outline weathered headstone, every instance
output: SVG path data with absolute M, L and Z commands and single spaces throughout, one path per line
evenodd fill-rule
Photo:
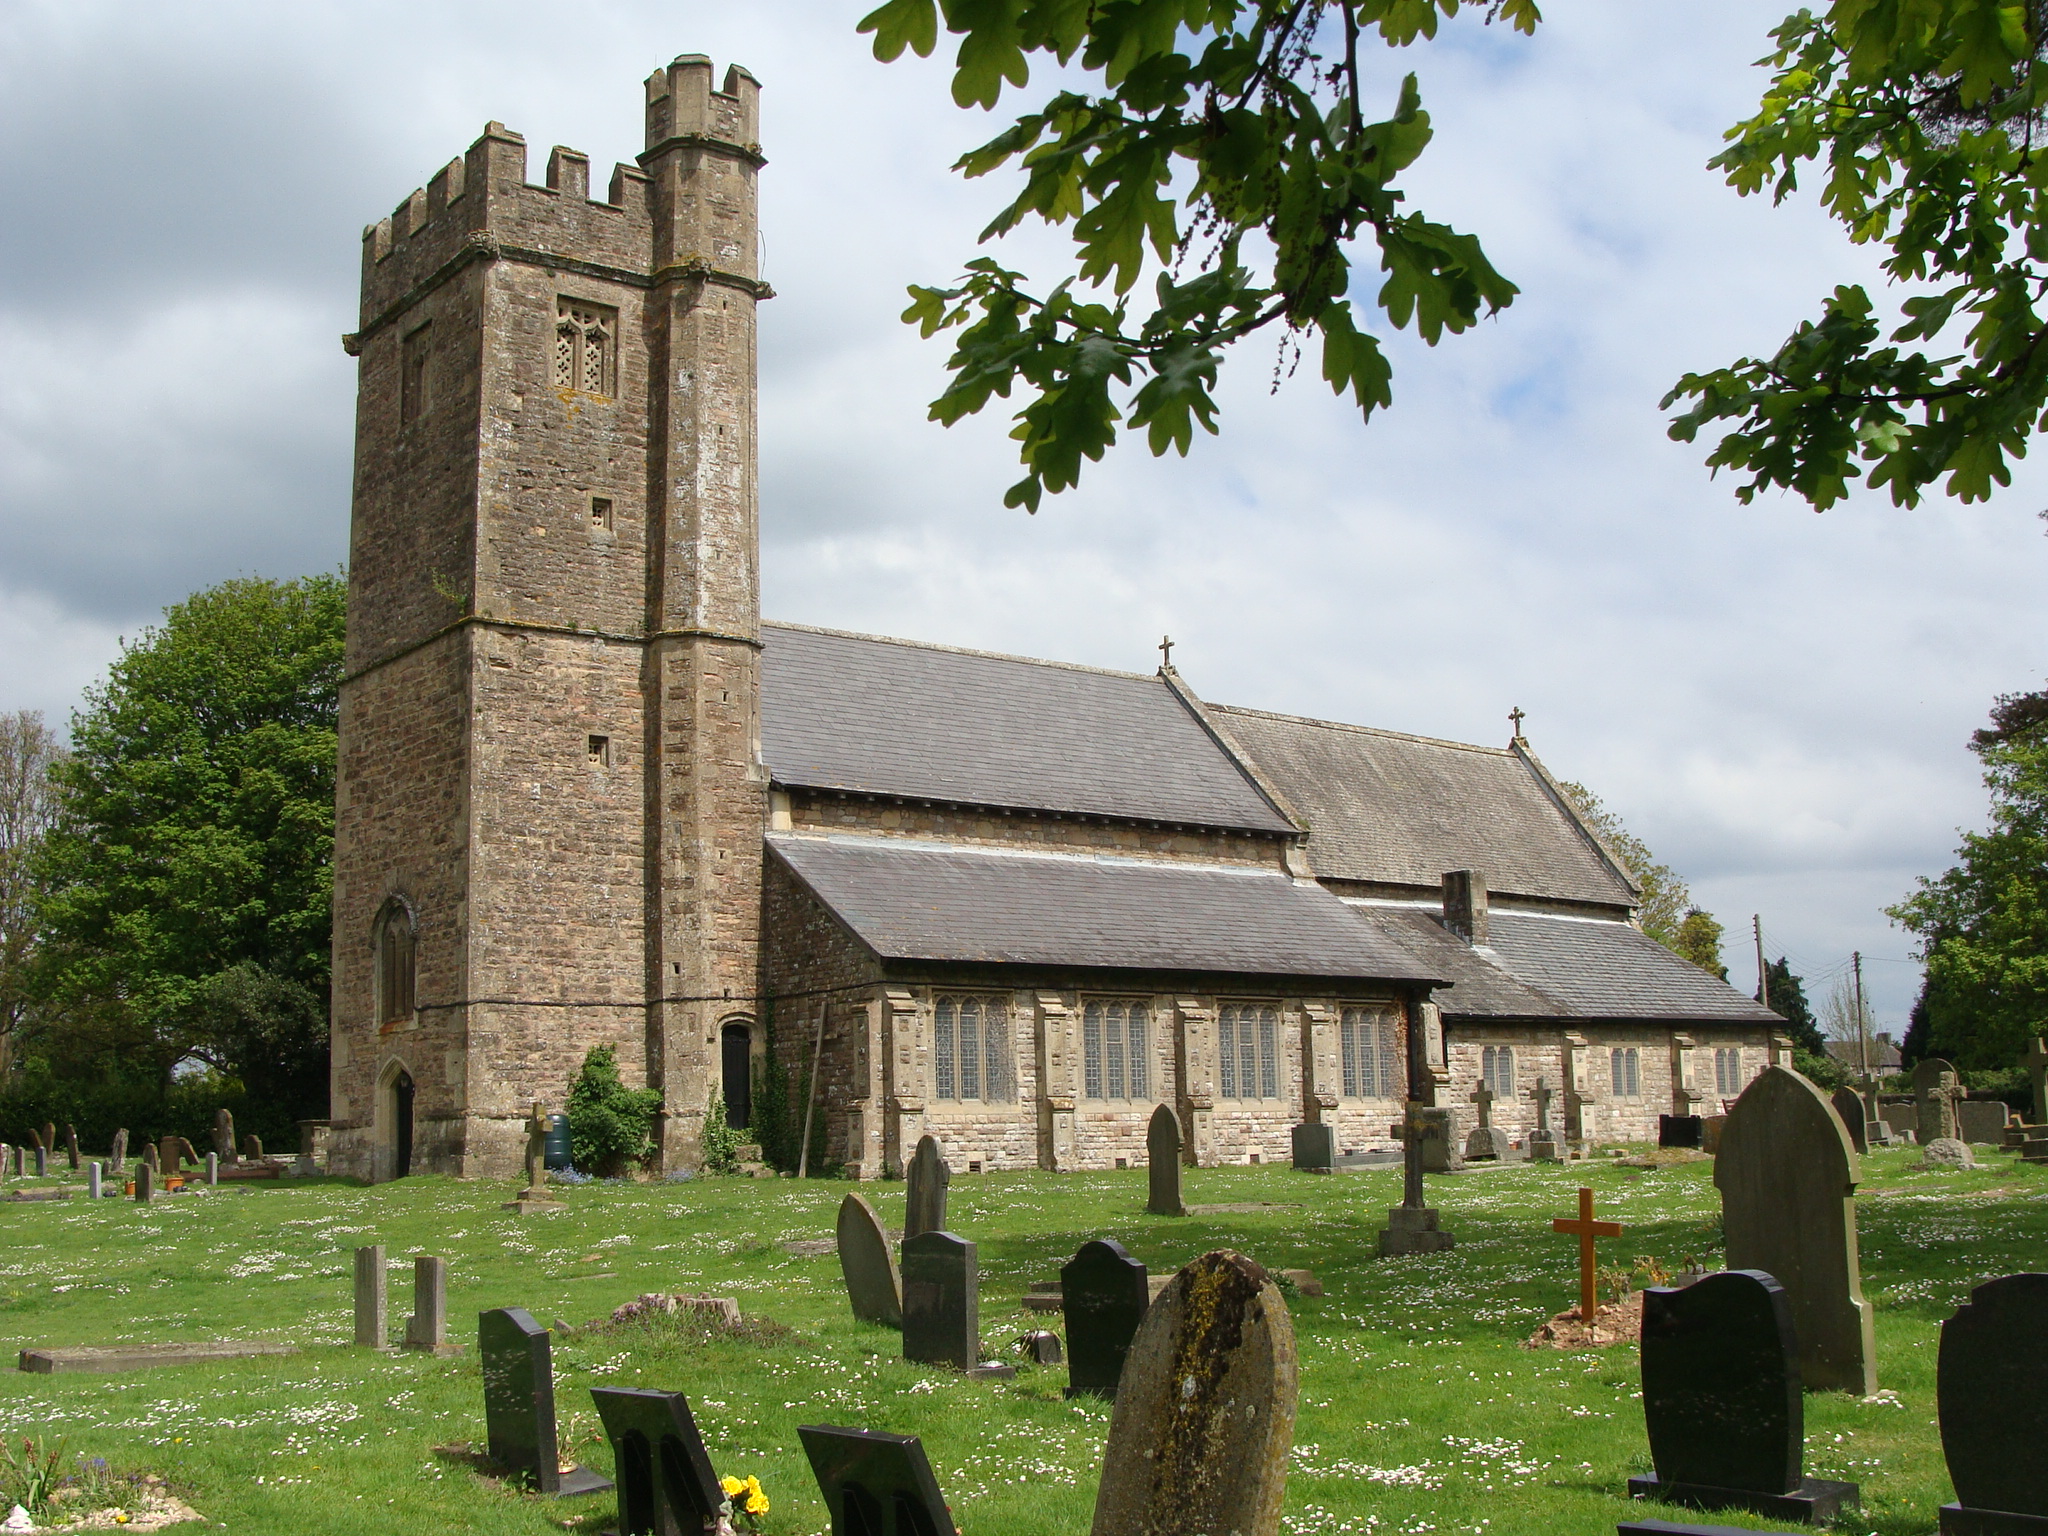
M 135 1198 L 138 1203 L 151 1203 L 154 1197 L 156 1178 L 156 1170 L 146 1157 L 138 1163 L 135 1179 Z
M 478 1351 L 483 1381 L 488 1455 L 493 1463 L 512 1472 L 543 1495 L 574 1496 L 605 1491 L 613 1484 L 582 1466 L 561 1466 L 554 1401 L 550 1334 L 522 1309 L 508 1307 L 479 1314 Z
M 927 1134 L 919 1140 L 906 1172 L 906 1206 L 904 1242 L 925 1233 L 944 1230 L 950 1169 L 941 1156 L 936 1138 Z
M 1927 1058 L 1917 1063 L 1912 1072 L 1918 1139 L 1922 1145 L 1939 1138 L 1955 1139 L 1957 1135 L 1955 1104 L 1960 1094 L 1960 1077 L 1952 1063 L 1942 1058 Z
M 387 1261 L 384 1247 L 380 1244 L 354 1249 L 354 1344 L 384 1350 L 389 1342 L 387 1316 Z
M 250 1135 L 244 1138 L 243 1149 L 243 1156 L 245 1160 L 259 1163 L 265 1161 L 265 1155 L 260 1137 L 254 1135 Z
M 825 1504 L 832 1536 L 949 1536 L 957 1529 L 951 1512 L 943 1500 L 921 1443 L 916 1437 L 829 1426 L 799 1426 L 797 1431 Z
M 446 1333 L 446 1260 L 442 1257 L 419 1255 L 414 1260 L 414 1312 L 407 1320 L 404 1341 L 406 1349 L 428 1351 L 438 1355 L 451 1355 L 460 1352 L 460 1346 L 449 1342 Z
M 127 1129 L 124 1127 L 117 1130 L 114 1136 L 108 1161 L 109 1166 L 117 1170 L 125 1166 L 129 1139 Z
M 214 1149 L 221 1163 L 232 1166 L 238 1161 L 233 1115 L 226 1107 L 217 1110 L 213 1132 Z
M 1069 1355 L 1069 1382 L 1065 1396 L 1090 1395 L 1114 1399 L 1130 1346 L 1150 1304 L 1146 1267 L 1114 1240 L 1103 1239 L 1085 1243 L 1061 1270 L 1061 1293 Z
M 1147 1214 L 1169 1216 L 1186 1215 L 1182 1194 L 1182 1137 L 1178 1118 L 1172 1109 L 1163 1104 L 1156 1107 L 1150 1119 L 1147 1134 L 1148 1182 Z M 1303 1127 L 1296 1127 L 1297 1135 Z
M 1454 1235 L 1440 1228 L 1438 1209 L 1424 1205 L 1424 1126 L 1421 1116 L 1426 1106 L 1410 1099 L 1405 1106 L 1404 1119 L 1391 1128 L 1403 1141 L 1403 1204 L 1390 1209 L 1388 1226 L 1378 1233 L 1378 1252 L 1382 1258 L 1448 1250 L 1456 1245 Z
M 1642 1398 L 1655 1473 L 1630 1479 L 1629 1494 L 1707 1509 L 1744 1508 L 1772 1517 L 1819 1523 L 1831 1520 L 1842 1505 L 1859 1503 L 1857 1485 L 1804 1477 L 1801 1378 L 1789 1297 L 1771 1275 L 1750 1269 L 1711 1274 L 1684 1289 L 1655 1287 L 1644 1291 L 1641 1349 Z
M 38 1144 L 47 1152 L 56 1150 L 56 1128 L 54 1122 L 46 1122 L 38 1136 Z
M 1912 1142 L 1917 1136 L 1918 1111 L 1913 1104 L 1880 1104 L 1879 1117 L 1889 1126 L 1894 1137 L 1903 1142 Z
M 1928 1142 L 1924 1148 L 1920 1167 L 1950 1169 L 1975 1167 L 1975 1159 L 1966 1143 L 1956 1138 L 1944 1137 Z
M 1703 1118 L 1696 1115 L 1659 1115 L 1659 1148 L 1700 1149 L 1703 1141 Z
M 841 1203 L 836 1224 L 836 1245 L 849 1301 L 856 1319 L 897 1328 L 903 1327 L 902 1283 L 883 1225 L 870 1205 L 860 1195 L 849 1193 Z
M 2040 1387 L 2048 1371 L 2048 1274 L 2023 1273 L 1981 1283 L 1942 1328 L 1937 1369 L 1938 1416 L 1944 1453 L 1958 1501 L 1940 1509 L 1941 1536 L 2038 1536 L 2048 1528 L 2048 1458 L 2041 1453 L 2048 1440 L 2048 1402 Z
M 623 1388 L 592 1388 L 592 1396 L 614 1453 L 620 1517 L 620 1536 L 692 1536 L 715 1529 L 724 1496 L 683 1393 Z
M 1294 1171 L 1322 1174 L 1334 1172 L 1336 1149 L 1335 1127 L 1325 1122 L 1303 1122 L 1293 1126 L 1291 1132 L 1291 1161 Z M 1171 1112 L 1163 1106 L 1154 1114 Z M 1177 1142 L 1177 1124 L 1175 1130 Z
M 1506 1161 L 1512 1156 L 1512 1140 L 1504 1130 L 1494 1126 L 1491 1121 L 1491 1107 L 1497 1096 L 1487 1082 L 1482 1079 L 1475 1087 L 1470 1098 L 1476 1109 L 1477 1123 L 1466 1139 L 1464 1155 L 1470 1161 Z
M 1864 1101 L 1852 1088 L 1843 1087 L 1834 1091 L 1830 1102 L 1841 1120 L 1855 1151 L 1859 1154 L 1867 1153 L 1867 1136 Z
M 44 1146 L 39 1145 L 35 1148 L 34 1171 L 36 1177 L 46 1177 L 48 1173 L 48 1151 Z
M 1722 1197 L 1727 1268 L 1760 1270 L 1778 1277 L 1786 1292 L 1800 1351 L 1800 1373 L 1807 1389 L 1848 1391 L 1867 1397 L 1877 1390 L 1871 1308 L 1860 1290 L 1854 1191 L 1860 1179 L 1860 1162 L 1838 1116 L 1817 1086 L 1791 1069 L 1773 1065 L 1750 1082 L 1729 1113 L 1713 1175 Z
M 324 1120 L 303 1120 L 298 1122 L 299 1134 L 298 1148 L 292 1171 L 294 1178 L 318 1177 L 323 1172 L 326 1159 L 326 1138 L 332 1122 Z
M 1429 1173 L 1447 1173 L 1461 1171 L 1463 1164 L 1461 1149 L 1456 1138 L 1453 1118 L 1450 1109 L 1436 1107 L 1421 1107 L 1414 1112 L 1420 1130 L 1424 1172 Z
M 1064 1362 L 1065 1356 L 1060 1336 L 1050 1330 L 1039 1329 L 1026 1333 L 1016 1341 L 1017 1347 L 1039 1365 L 1059 1364 Z
M 545 1146 L 552 1122 L 545 1105 L 535 1100 L 526 1124 L 527 1140 L 525 1159 L 526 1187 L 503 1208 L 522 1215 L 558 1211 L 566 1208 L 562 1201 L 554 1199 L 546 1185 Z
M 2048 1124 L 2048 1041 L 2036 1036 L 2020 1063 L 2029 1073 L 2033 1094 L 2034 1124 Z
M 2003 1143 L 2007 1116 L 2007 1106 L 2000 1100 L 1964 1100 L 1957 1104 L 1958 1138 L 1968 1144 L 1997 1146 Z
M 1165 1533 L 1231 1533 L 1235 1536 L 1275 1536 L 1279 1529 L 1298 1393 L 1298 1363 L 1291 1320 L 1279 1289 L 1258 1265 L 1230 1251 L 1206 1253 L 1182 1269 L 1151 1306 L 1129 1351 L 1109 1430 L 1091 1536 L 1161 1536 Z
M 96 1200 L 103 1197 L 102 1166 L 98 1161 L 92 1161 L 87 1165 L 89 1198 Z
M 220 1159 L 218 1154 L 209 1152 L 206 1159 L 205 1170 L 206 1183 L 210 1187 L 218 1187 Z
M 1545 1079 L 1539 1078 L 1529 1095 L 1536 1105 L 1537 1117 L 1536 1124 L 1528 1139 L 1528 1155 L 1533 1161 L 1558 1161 L 1561 1153 L 1560 1144 L 1550 1122 L 1550 1106 L 1555 1095 Z
M 79 1170 L 81 1163 L 77 1136 L 75 1125 L 66 1124 L 65 1138 L 69 1169 L 74 1172 Z
M 902 1246 L 903 1320 L 903 1359 L 917 1362 L 948 1365 L 964 1371 L 979 1363 L 977 1245 L 943 1230 L 906 1238 Z

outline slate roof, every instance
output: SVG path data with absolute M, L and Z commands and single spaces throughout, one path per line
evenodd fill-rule
M 1374 932 L 1411 947 L 1418 968 L 1434 971 L 1454 985 L 1435 997 L 1447 1017 L 1458 1018 L 1645 1019 L 1775 1025 L 1783 1020 L 1728 984 L 1690 964 L 1628 924 L 1521 912 L 1490 912 L 1487 947 L 1469 946 L 1423 909 L 1354 904 L 1352 911 Z
M 1287 834 L 1294 830 L 1161 679 L 779 624 L 763 625 L 761 746 L 771 776 L 780 784 L 955 803 Z
M 1309 828 L 1307 851 L 1311 867 L 1322 878 L 1439 888 L 1444 872 L 1469 868 L 1483 872 L 1490 890 L 1530 897 L 1629 906 L 1636 895 L 1547 791 L 1534 768 L 1512 752 L 1228 706 L 1206 705 L 1212 716 Z
M 976 850 L 883 837 L 816 837 L 771 833 L 768 846 L 864 944 L 884 959 L 1432 982 L 1441 978 L 1417 961 L 1412 949 L 1360 922 L 1344 904 L 1321 886 L 1269 870 Z

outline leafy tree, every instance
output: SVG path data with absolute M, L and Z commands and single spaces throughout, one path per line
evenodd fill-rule
M 1024 275 L 982 257 L 951 287 L 913 286 L 906 316 L 928 336 L 957 329 L 948 385 L 930 412 L 947 425 L 1022 390 L 1015 431 L 1026 473 L 1004 502 L 1036 511 L 1043 494 L 1075 485 L 1084 459 L 1099 460 L 1123 429 L 1144 431 L 1152 453 L 1187 452 L 1196 427 L 1216 431 L 1215 386 L 1226 349 L 1269 327 L 1281 338 L 1274 382 L 1295 369 L 1305 341 L 1317 342 L 1322 379 L 1366 416 L 1391 402 L 1391 365 L 1351 299 L 1353 243 L 1371 239 L 1385 276 L 1370 303 L 1392 328 L 1411 328 L 1430 346 L 1508 305 L 1518 290 L 1489 263 L 1477 240 L 1405 207 L 1397 183 L 1433 137 L 1415 77 L 1373 79 L 1375 43 L 1397 48 L 1431 37 L 1460 10 L 1459 0 L 887 0 L 861 22 L 881 60 L 933 53 L 941 26 L 960 39 L 951 89 L 958 105 L 994 109 L 1006 86 L 1025 89 L 1033 66 L 1076 68 L 1100 89 L 1057 89 L 954 167 L 973 178 L 1016 164 L 1025 187 L 983 232 L 984 243 L 1033 218 L 1071 230 L 1073 269 L 1048 291 L 1031 292 Z M 1535 0 L 1497 0 L 1471 8 L 1529 34 L 1539 20 Z M 1148 305 L 1132 299 L 1149 267 L 1158 269 Z
M 1601 837 L 1626 866 L 1641 890 L 1637 919 L 1644 933 L 1669 948 L 1677 948 L 1682 917 L 1691 903 L 1687 885 L 1670 866 L 1658 862 L 1647 846 L 1624 827 L 1618 816 L 1587 788 L 1574 782 L 1562 782 L 1561 787 L 1581 816 Z
M 1992 727 L 1976 732 L 1969 747 L 1979 756 L 1991 802 L 1988 830 L 1964 835 L 1955 865 L 1935 879 L 1922 878 L 1913 894 L 1887 914 L 1918 937 L 1926 984 L 1906 1041 L 1914 1055 L 1943 1055 L 1967 1070 L 2009 1066 L 2048 1018 L 2048 692 L 2002 696 L 1992 711 Z
M 1712 915 L 1697 906 L 1688 907 L 1679 925 L 1676 941 L 1670 946 L 1675 953 L 1725 982 L 1728 972 L 1720 951 L 1724 928 Z
M 2040 311 L 2048 273 L 2048 0 L 1835 0 L 1818 12 L 1802 8 L 1774 31 L 1773 77 L 1756 114 L 1730 131 L 1728 147 L 1711 162 L 1739 192 L 1783 199 L 1797 189 L 1803 164 L 1824 162 L 1820 201 L 1858 243 L 1883 246 L 1886 277 L 1912 287 L 1889 337 L 1862 286 L 1840 285 L 1775 353 L 1681 379 L 1664 403 L 1691 402 L 1669 430 L 1685 442 L 1711 427 L 1722 432 L 1707 462 L 1749 476 L 1736 492 L 1745 503 L 1772 486 L 1793 491 L 1823 511 L 1860 478 L 1908 507 L 1938 478 L 1965 501 L 1987 498 L 2048 419 L 2048 323 Z
M 325 1075 L 313 1037 L 326 1013 L 337 704 L 344 625 L 344 583 L 332 575 L 285 582 L 249 579 L 226 582 L 166 610 L 164 623 L 127 646 L 73 723 L 73 753 L 50 771 L 59 793 L 56 817 L 39 858 L 37 990 L 56 1012 L 52 1055 L 113 1058 L 163 1084 L 179 1062 L 195 1057 L 234 1078 L 298 1095 L 300 1114 L 318 1114 L 325 1101 Z
M 622 1175 L 631 1164 L 643 1162 L 654 1152 L 651 1132 L 662 1095 L 651 1089 L 633 1090 L 622 1082 L 613 1048 L 605 1045 L 589 1051 L 568 1096 L 566 1114 L 569 1121 L 571 1162 L 583 1172 L 609 1177 Z
M 1806 997 L 1802 978 L 1791 972 L 1786 957 L 1767 963 L 1765 974 L 1768 1006 L 1786 1019 L 1789 1033 L 1797 1049 L 1815 1056 L 1825 1056 L 1827 1052 L 1825 1039 Z
M 28 977 L 37 935 L 35 907 L 37 861 L 54 814 L 55 798 L 50 769 L 63 758 L 62 747 L 37 710 L 0 715 L 0 1079 L 4 1079 L 12 1060 L 12 1044 L 33 1009 Z

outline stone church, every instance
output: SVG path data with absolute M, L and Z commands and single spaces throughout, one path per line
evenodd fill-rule
M 659 1165 L 692 1167 L 713 1094 L 744 1124 L 767 1050 L 777 1051 L 828 1165 L 883 1176 L 929 1131 L 959 1169 L 1097 1168 L 1142 1161 L 1148 1114 L 1172 1105 L 1199 1164 L 1286 1159 L 1295 1123 L 1331 1123 L 1340 1152 L 1385 1144 L 1408 1089 L 1470 1127 L 1480 1099 L 1511 1134 L 1534 1125 L 1538 1087 L 1568 1137 L 1653 1136 L 1659 1114 L 1717 1108 L 1788 1046 L 1776 1016 L 1652 942 L 1630 923 L 1639 890 L 1519 735 L 1494 749 L 1209 703 L 1172 667 L 1127 673 L 760 621 L 756 422 L 758 83 L 685 55 L 646 82 L 646 150 L 593 197 L 586 155 L 556 147 L 533 185 L 523 139 L 498 123 L 364 235 L 357 427 L 333 911 L 332 1158 L 337 1173 L 507 1175 L 518 1167 L 531 1102 L 559 1106 L 588 1049 L 612 1045 L 627 1079 L 660 1092 Z

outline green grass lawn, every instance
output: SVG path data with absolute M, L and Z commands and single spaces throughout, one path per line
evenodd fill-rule
M 0 1434 L 56 1437 L 125 1473 L 155 1472 L 219 1527 L 254 1532 L 593 1531 L 614 1517 L 609 1498 L 561 1503 L 511 1494 L 433 1449 L 485 1435 L 472 1319 L 482 1309 L 519 1304 L 543 1322 L 583 1323 L 648 1290 L 720 1293 L 793 1331 L 750 1342 L 623 1326 L 557 1338 L 556 1389 L 566 1454 L 611 1472 L 587 1388 L 606 1383 L 687 1391 L 720 1474 L 759 1474 L 773 1501 L 769 1532 L 822 1532 L 825 1515 L 793 1433 L 800 1422 L 838 1423 L 919 1435 L 967 1536 L 1079 1536 L 1089 1525 L 1108 1408 L 1062 1401 L 1063 1368 L 1023 1368 L 1014 1383 L 976 1383 L 900 1361 L 898 1335 L 851 1320 L 834 1256 L 791 1257 L 785 1240 L 829 1237 L 845 1183 L 719 1179 L 566 1189 L 567 1213 L 519 1218 L 498 1208 L 513 1186 L 418 1178 L 373 1188 L 321 1181 L 231 1186 L 194 1198 L 0 1205 L 0 1341 L 6 1348 L 219 1337 L 284 1339 L 303 1347 L 295 1358 L 111 1376 L 4 1375 Z M 1274 1167 L 1189 1170 L 1190 1202 L 1283 1202 L 1259 1214 L 1177 1219 L 1144 1216 L 1145 1173 L 955 1175 L 948 1225 L 979 1243 L 984 1354 L 995 1356 L 1036 1320 L 1018 1301 L 1091 1237 L 1112 1236 L 1159 1273 L 1213 1247 L 1234 1246 L 1271 1268 L 1310 1267 L 1328 1294 L 1290 1299 L 1302 1357 L 1301 1401 L 1286 1517 L 1289 1532 L 1602 1533 L 1630 1513 L 1624 1481 L 1648 1466 L 1633 1347 L 1577 1354 L 1524 1349 L 1522 1340 L 1576 1297 L 1575 1243 L 1548 1230 L 1583 1181 L 1627 1234 L 1602 1243 L 1602 1260 L 1718 1258 L 1711 1164 L 1656 1170 L 1513 1167 L 1429 1181 L 1458 1247 L 1449 1254 L 1378 1261 L 1374 1237 L 1399 1189 L 1393 1169 L 1316 1178 Z M 1868 1158 L 1861 1210 L 1865 1292 L 1876 1305 L 1880 1398 L 1807 1397 L 1808 1474 L 1860 1481 L 1865 1509 L 1844 1527 L 1890 1536 L 1929 1532 L 1949 1490 L 1934 1420 L 1938 1324 L 1981 1279 L 2048 1265 L 2048 1172 L 1991 1152 L 1977 1171 L 1922 1174 L 1904 1149 Z M 447 1256 L 453 1360 L 351 1347 L 351 1250 L 381 1240 L 392 1256 L 392 1328 L 410 1311 L 410 1254 Z M 902 1221 L 902 1184 L 862 1187 L 892 1228 Z

